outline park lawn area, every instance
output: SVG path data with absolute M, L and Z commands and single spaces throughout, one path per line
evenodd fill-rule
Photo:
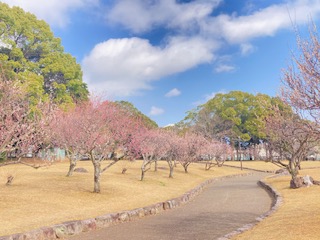
M 248 168 L 260 170 L 275 171 L 279 169 L 279 167 L 274 164 L 270 163 L 271 162 L 260 161 L 244 160 L 243 162 L 242 160 L 242 165 L 244 168 Z M 225 163 L 223 164 L 237 167 L 240 167 L 241 162 L 239 161 L 225 161 Z M 319 165 L 320 167 L 320 164 Z
M 248 168 L 260 170 L 276 171 L 277 170 L 281 168 L 272 163 L 264 161 L 242 161 L 242 165 L 244 168 Z M 320 161 L 302 161 L 301 163 L 301 167 L 302 169 L 311 168 L 320 168 Z M 225 165 L 240 167 L 240 161 L 227 161 L 226 160 Z
M 254 227 L 253 229 L 232 238 L 234 240 L 267 240 L 271 239 L 292 240 L 314 240 L 319 239 L 320 234 L 320 230 L 319 226 L 320 222 L 320 186 L 315 185 L 307 188 L 291 189 L 289 187 L 290 176 L 282 176 L 284 177 L 271 178 L 267 178 L 266 182 L 272 185 L 283 197 L 283 204 L 279 207 L 277 211 Z M 320 169 L 306 169 L 300 171 L 300 175 L 303 176 L 307 175 L 312 176 L 315 180 L 320 180 Z M 314 166 L 316 162 L 302 162 L 308 164 L 303 164 L 304 165 Z M 320 166 L 320 162 L 318 162 L 318 166 Z
M 121 161 L 101 175 L 101 194 L 93 194 L 93 168 L 90 161 L 80 161 L 77 167 L 85 167 L 90 173 L 76 173 L 71 177 L 66 177 L 69 162 L 65 161 L 37 169 L 22 165 L 11 165 L 0 168 L 0 236 L 32 230 L 44 226 L 48 226 L 68 221 L 92 218 L 101 215 L 118 211 L 134 209 L 177 197 L 208 179 L 228 175 L 244 173 L 238 169 L 225 167 L 217 167 L 205 172 L 203 164 L 191 164 L 188 174 L 184 173 L 182 166 L 178 165 L 175 169 L 173 180 L 168 178 L 169 170 L 165 161 L 159 163 L 160 168 L 157 173 L 150 169 L 146 174 L 143 182 L 139 181 L 141 161 L 132 162 L 126 161 Z M 5 186 L 6 177 L 11 173 L 15 178 L 11 186 Z M 120 173 L 123 167 L 128 169 L 125 175 Z

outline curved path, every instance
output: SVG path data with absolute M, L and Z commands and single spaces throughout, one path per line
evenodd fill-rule
M 241 227 L 246 224 L 256 222 L 255 218 L 270 210 L 272 200 L 268 193 L 257 185 L 257 181 L 268 175 L 264 173 L 254 173 L 253 175 L 241 177 L 230 178 L 210 184 L 202 193 L 189 203 L 169 211 L 162 212 L 159 215 L 148 217 L 132 222 L 125 223 L 94 231 L 80 234 L 71 238 L 82 240 L 88 239 L 137 240 L 184 240 L 188 239 L 193 240 L 197 240 L 216 239 Z

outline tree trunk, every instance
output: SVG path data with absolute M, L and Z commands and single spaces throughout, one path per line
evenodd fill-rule
M 155 164 L 155 166 L 154 171 L 157 172 L 158 170 L 158 161 L 156 159 Z
M 101 163 L 97 161 L 94 161 L 93 159 L 94 171 L 94 193 L 100 193 L 100 183 L 101 167 Z
M 145 173 L 145 163 L 144 161 L 141 167 L 141 179 L 139 180 L 143 181 Z
M 170 169 L 169 178 L 173 178 L 173 172 L 174 166 L 170 166 Z
M 7 185 L 8 186 L 12 184 L 14 177 L 11 175 L 10 174 L 7 178 L 6 186 Z
M 295 160 L 291 159 L 290 158 L 289 163 L 287 166 L 287 169 L 290 174 L 291 174 L 292 180 L 293 180 L 297 177 L 298 173 L 298 169 L 296 167 L 294 163 L 294 161 Z
M 187 163 L 185 164 L 183 164 L 184 169 L 185 173 L 188 173 L 188 168 L 189 164 Z
M 150 168 L 146 169 L 146 168 L 148 164 L 150 164 L 149 160 L 147 159 L 149 158 L 144 156 L 144 158 L 141 168 L 141 179 L 139 180 L 143 181 L 145 174 L 145 172 Z
M 174 162 L 174 167 L 177 167 L 177 164 L 175 159 Z
M 169 160 L 167 161 L 169 166 L 170 171 L 169 174 L 169 178 L 173 178 L 174 163 L 172 160 Z
M 71 177 L 73 173 L 76 166 L 77 162 L 76 160 L 70 160 L 70 164 L 68 173 L 67 174 L 68 178 L 70 175 Z
M 209 163 L 206 163 L 205 166 L 205 170 L 209 170 L 210 168 L 210 167 Z
M 141 179 L 139 180 L 143 181 L 145 173 L 145 171 L 143 170 L 141 170 Z

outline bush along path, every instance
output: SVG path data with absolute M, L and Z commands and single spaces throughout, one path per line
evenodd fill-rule
M 258 185 L 258 181 L 268 175 L 265 173 L 256 172 L 256 173 L 246 175 L 239 177 L 226 178 L 221 181 L 215 181 L 211 184 L 198 196 L 188 203 L 171 211 L 162 212 L 158 215 L 152 217 L 144 218 L 138 221 L 129 222 L 124 224 L 114 225 L 98 230 L 80 234 L 70 238 L 79 240 L 92 239 L 113 239 L 117 240 L 126 239 L 134 240 L 155 239 L 164 239 L 168 240 L 173 239 L 177 240 L 182 239 L 216 239 L 221 238 L 245 225 L 257 223 L 260 216 L 268 212 L 272 205 L 272 199 L 268 193 Z M 173 204 L 177 201 L 170 201 Z

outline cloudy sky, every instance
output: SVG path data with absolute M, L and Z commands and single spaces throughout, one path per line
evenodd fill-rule
M 25 10 L 35 14 L 39 19 L 43 19 L 49 23 L 56 36 L 61 38 L 65 51 L 71 53 L 83 67 L 84 81 L 88 83 L 89 90 L 112 100 L 126 100 L 132 102 L 135 106 L 162 126 L 182 120 L 186 112 L 205 102 L 219 92 L 228 92 L 232 90 L 246 91 L 254 94 L 260 92 L 275 96 L 279 91 L 281 72 L 290 62 L 291 51 L 295 51 L 296 34 L 293 26 L 296 26 L 300 34 L 304 36 L 311 21 L 317 24 L 320 16 L 320 1 L 316 0 L 66 0 L 62 1 L 54 0 L 0 0 L 9 4 L 19 6 Z

